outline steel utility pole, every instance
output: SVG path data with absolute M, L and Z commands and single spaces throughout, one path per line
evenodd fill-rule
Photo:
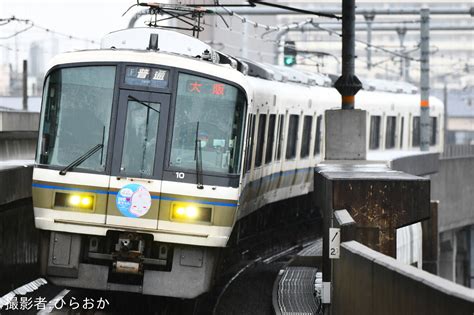
M 447 132 L 448 130 L 448 125 L 447 127 L 448 121 L 448 96 L 447 83 L 447 79 L 445 75 L 444 80 L 443 94 L 444 112 L 444 117 L 443 126 L 444 124 L 443 133 L 443 138 L 444 146 L 446 146 L 448 138 Z M 474 242 L 473 245 L 474 247 Z M 473 254 L 474 256 L 474 251 Z
M 22 83 L 23 83 L 22 86 L 23 94 L 22 92 L 23 98 L 23 110 L 26 111 L 28 110 L 28 72 L 27 68 L 28 68 L 27 64 L 27 60 L 23 60 L 23 64 Z
M 404 41 L 406 33 L 407 33 L 407 29 L 404 25 L 403 27 L 397 27 L 396 30 L 399 37 L 400 45 L 400 54 L 404 56 L 405 57 L 400 57 L 400 76 L 402 80 L 407 80 L 406 74 L 406 70 L 405 69 L 407 65 L 407 61 L 406 59 L 407 55 L 405 51 Z
M 429 59 L 429 18 L 430 12 L 428 8 L 422 8 L 420 12 L 421 21 L 420 30 L 420 41 L 421 55 L 420 93 L 420 151 L 429 151 L 430 139 L 429 94 L 430 94 Z
M 366 138 L 367 112 L 363 110 L 354 110 L 355 100 L 355 94 L 362 88 L 362 84 L 356 76 L 354 68 L 355 52 L 355 0 L 342 0 L 342 74 L 334 84 L 334 86 L 341 95 L 342 109 L 325 110 L 325 160 L 365 160 L 367 155 L 366 148 Z M 323 278 L 323 289 L 322 302 L 325 315 L 331 314 L 331 283 L 333 279 L 332 274 L 333 267 L 329 249 L 330 239 L 330 229 L 332 225 L 333 210 L 329 208 L 323 216 L 323 258 L 322 262 Z
M 367 51 L 367 69 L 371 71 L 372 63 L 372 58 L 371 60 L 372 54 L 372 46 L 371 48 L 372 42 L 372 24 L 374 20 L 376 14 L 372 13 L 368 13 L 363 15 L 367 24 L 367 41 L 368 45 L 366 49 Z
M 342 3 L 342 74 L 335 83 L 334 87 L 338 90 L 342 97 L 342 109 L 354 109 L 355 99 L 355 95 L 363 86 L 355 74 L 354 68 L 355 52 L 355 0 L 343 0 Z

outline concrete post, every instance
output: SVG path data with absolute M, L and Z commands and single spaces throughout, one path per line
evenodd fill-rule
M 452 262 L 451 260 L 452 266 L 452 274 L 451 276 L 452 282 L 456 282 L 456 267 L 457 249 L 457 231 L 458 230 L 454 229 L 451 231 L 452 235 L 452 248 L 453 246 L 452 253 Z
M 372 57 L 371 59 L 372 53 L 372 46 L 371 48 L 372 40 L 372 24 L 374 20 L 376 14 L 372 13 L 368 13 L 363 15 L 367 24 L 367 41 L 368 45 L 366 49 L 367 53 L 367 69 L 371 71 L 372 63 Z
M 23 110 L 26 111 L 28 110 L 28 77 L 27 60 L 23 60 L 23 87 L 22 85 L 23 93 Z
M 367 155 L 367 137 L 366 133 L 367 119 L 367 112 L 362 110 L 357 109 L 355 110 L 325 110 L 325 147 L 324 154 L 325 160 L 365 160 Z
M 420 29 L 421 66 L 420 81 L 420 92 L 421 96 L 420 103 L 420 151 L 428 151 L 430 142 L 430 130 L 429 107 L 430 81 L 429 72 L 429 8 L 422 8 L 420 11 L 421 22 Z
M 423 260 L 422 265 L 424 270 L 436 275 L 438 274 L 438 234 L 439 236 L 438 227 L 438 209 L 439 201 L 431 201 L 430 214 L 430 218 L 421 222 L 422 230 L 422 254 Z
M 445 147 L 447 143 L 447 138 L 448 138 L 447 134 L 448 128 L 447 123 L 448 125 L 448 94 L 446 77 L 444 77 L 443 97 L 444 109 L 444 118 L 443 125 L 444 123 L 443 130 L 443 141 Z
M 342 97 L 342 109 L 354 109 L 355 99 L 355 94 L 362 88 L 362 84 L 356 76 L 354 71 L 355 49 L 355 0 L 343 0 L 342 5 L 342 74 L 335 83 L 334 87 L 338 90 Z
M 470 266 L 470 287 L 474 289 L 474 225 L 471 225 L 469 232 L 470 240 L 469 256 Z

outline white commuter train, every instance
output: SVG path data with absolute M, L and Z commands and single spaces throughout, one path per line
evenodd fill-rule
M 136 292 L 148 295 L 194 298 L 209 290 L 222 262 L 223 248 L 264 247 L 280 238 L 288 241 L 307 231 L 313 231 L 319 216 L 309 204 L 313 183 L 313 168 L 321 161 L 324 145 L 324 110 L 340 107 L 340 96 L 326 76 L 240 60 L 214 51 L 207 45 L 191 37 L 168 31 L 148 29 L 130 29 L 113 33 L 104 38 L 101 49 L 66 53 L 54 58 L 45 79 L 41 112 L 38 148 L 33 175 L 33 200 L 36 227 L 42 231 L 41 261 L 42 271 L 53 283 L 71 287 Z M 368 110 L 368 152 L 410 150 L 418 145 L 419 121 L 419 95 L 412 91 L 404 92 L 393 86 L 394 92 L 370 91 L 370 83 L 358 93 L 356 106 Z M 437 150 L 442 146 L 443 110 L 441 102 L 433 98 L 431 102 L 432 130 L 432 149 Z

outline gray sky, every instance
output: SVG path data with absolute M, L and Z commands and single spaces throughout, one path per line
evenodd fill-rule
M 132 14 L 128 14 L 124 17 L 121 16 L 129 6 L 136 2 L 133 0 L 44 0 L 40 1 L 36 0 L 2 0 L 0 3 L 0 17 L 9 17 L 13 15 L 19 18 L 29 19 L 42 26 L 49 27 L 53 29 L 78 36 L 94 38 L 100 38 L 103 33 L 106 33 L 125 25 Z M 3 29 L 0 33 L 4 34 Z
M 122 15 L 130 5 L 134 4 L 135 0 L 6 0 L 0 0 L 0 18 L 8 18 L 12 16 L 21 19 L 29 19 L 37 25 L 74 36 L 98 41 L 104 35 L 112 31 L 126 27 L 134 12 L 143 8 L 134 8 L 122 18 Z M 40 29 L 33 28 L 11 39 L 0 39 L 0 63 L 10 62 L 14 63 L 15 57 L 15 49 L 18 48 L 18 59 L 27 58 L 29 46 L 32 41 L 39 41 L 45 44 L 45 59 L 50 59 L 51 41 L 52 35 Z M 59 42 L 59 51 L 99 47 L 83 41 L 72 40 L 57 35 Z M 6 37 L 24 28 L 26 24 L 15 22 L 0 26 L 0 37 Z

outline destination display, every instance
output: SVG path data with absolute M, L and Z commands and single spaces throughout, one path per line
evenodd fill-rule
M 125 83 L 131 85 L 140 86 L 144 86 L 156 88 L 168 88 L 169 72 L 170 71 L 163 69 L 147 67 L 130 66 L 126 68 Z

